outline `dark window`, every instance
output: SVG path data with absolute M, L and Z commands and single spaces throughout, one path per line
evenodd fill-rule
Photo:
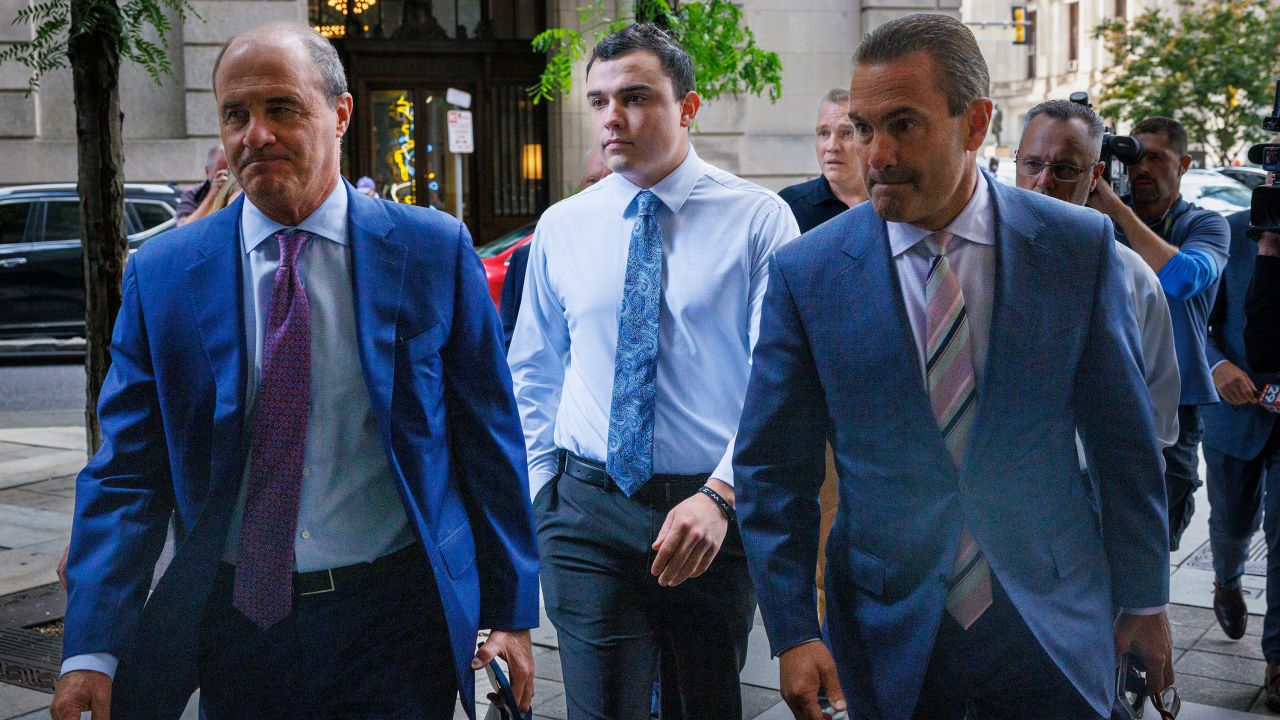
M 79 238 L 81 234 L 79 207 L 79 201 L 48 201 L 47 206 L 43 241 L 51 241 L 74 240 Z
M 542 115 L 535 112 L 524 86 L 508 85 L 493 88 L 492 95 L 495 148 L 493 155 L 494 197 L 494 211 L 497 216 L 513 216 L 536 215 L 543 206 L 546 186 L 545 149 L 543 143 Z
M 136 211 L 142 230 L 148 230 L 165 222 L 174 217 L 175 213 L 169 206 L 161 202 L 141 201 L 128 201 Z
M 1037 25 L 1037 15 L 1036 11 L 1028 11 L 1027 16 L 1028 28 L 1026 33 L 1027 41 L 1027 79 L 1034 79 L 1036 76 L 1036 57 L 1037 49 L 1036 44 L 1038 26 Z
M 308 14 L 312 26 L 327 37 L 342 38 L 349 35 L 366 38 L 417 41 L 484 39 L 531 39 L 540 30 L 539 3 L 535 0 L 309 0 Z
M 1068 55 L 1068 60 L 1073 62 L 1078 61 L 1079 45 L 1078 41 L 1079 37 L 1079 2 L 1075 2 L 1068 5 L 1069 22 Z
M 14 202 L 10 203 L 0 204 L 0 244 L 17 244 L 25 241 L 25 233 L 31 202 Z
M 1114 15 L 1116 19 L 1120 19 L 1122 20 L 1127 18 L 1127 0 L 1115 0 L 1115 11 Z

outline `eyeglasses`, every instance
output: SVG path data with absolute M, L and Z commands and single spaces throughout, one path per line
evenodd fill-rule
M 1076 182 L 1080 179 L 1085 169 L 1064 163 L 1046 163 L 1036 159 L 1017 157 L 1016 162 L 1019 173 L 1028 176 L 1039 176 L 1045 168 L 1049 168 L 1053 177 L 1057 180 L 1066 183 Z

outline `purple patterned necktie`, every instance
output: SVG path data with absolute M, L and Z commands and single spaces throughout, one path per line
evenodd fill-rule
M 240 533 L 232 605 L 261 628 L 268 629 L 291 613 L 294 548 L 308 417 L 311 371 L 311 342 L 309 306 L 297 265 L 298 254 L 311 234 L 297 229 L 285 229 L 273 235 L 280 245 L 280 264 L 274 278 L 270 307 L 262 342 L 261 374 L 253 427 L 247 495 Z

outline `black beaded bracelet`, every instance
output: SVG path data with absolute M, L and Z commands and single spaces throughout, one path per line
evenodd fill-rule
M 736 522 L 736 513 L 734 509 L 722 496 L 709 486 L 703 485 L 698 488 L 698 492 L 710 498 L 719 508 L 729 522 L 732 523 Z

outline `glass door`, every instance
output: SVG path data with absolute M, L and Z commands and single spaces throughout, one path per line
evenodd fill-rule
M 456 216 L 458 191 L 461 186 L 464 218 L 471 215 L 470 169 L 471 159 L 466 153 L 461 156 L 461 173 L 459 177 L 455 155 L 448 151 L 447 112 L 450 108 L 444 98 L 445 90 L 416 86 L 373 89 L 368 93 L 371 109 L 367 141 L 370 154 L 367 161 L 380 196 L 397 202 L 433 207 Z

